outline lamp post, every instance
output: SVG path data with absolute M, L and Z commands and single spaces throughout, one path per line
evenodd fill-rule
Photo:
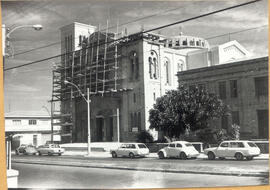
M 42 30 L 43 26 L 39 24 L 34 24 L 36 25 L 23 25 L 17 26 L 11 29 L 9 28 L 7 28 L 5 32 L 5 36 L 3 40 L 4 50 L 5 48 L 4 53 L 4 57 L 6 53 L 6 48 L 9 48 L 10 46 L 10 38 L 11 32 L 12 34 L 15 30 L 23 28 L 32 28 L 37 31 L 38 31 Z M 5 29 L 5 27 L 3 24 L 2 29 Z M 12 53 L 13 55 L 13 52 Z
M 91 139 L 91 135 L 90 120 L 90 102 L 91 104 L 90 95 L 89 88 L 87 88 L 87 100 L 84 95 L 81 91 L 78 86 L 73 83 L 66 80 L 64 82 L 65 84 L 69 84 L 75 87 L 86 102 L 87 104 L 87 115 L 88 131 L 88 136 L 87 140 L 88 146 L 88 156 L 90 156 L 91 149 L 90 147 Z
M 53 122 L 52 111 L 51 113 L 47 107 L 43 105 L 42 108 L 44 108 L 47 112 L 51 119 L 51 142 L 52 144 L 54 140 L 53 137 L 54 133 L 53 128 Z

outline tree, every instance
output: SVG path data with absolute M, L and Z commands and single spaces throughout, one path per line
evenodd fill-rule
M 178 138 L 181 134 L 185 134 L 185 132 L 194 132 L 209 127 L 209 121 L 215 118 L 218 118 L 228 113 L 228 107 L 215 95 L 197 87 L 193 88 L 188 88 L 184 86 L 180 86 L 178 90 L 173 90 L 169 91 L 163 96 L 157 99 L 156 103 L 153 108 L 149 111 L 150 117 L 149 115 L 150 129 L 155 129 L 159 131 L 163 131 L 165 134 L 171 138 L 175 137 Z
M 240 138 L 240 126 L 236 124 L 232 124 L 231 129 L 230 135 L 232 139 L 237 140 L 241 139 Z

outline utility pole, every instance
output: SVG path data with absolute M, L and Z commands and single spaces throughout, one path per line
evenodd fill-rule
M 119 118 L 119 108 L 116 109 L 117 125 L 117 141 L 119 144 L 120 140 L 120 131 Z

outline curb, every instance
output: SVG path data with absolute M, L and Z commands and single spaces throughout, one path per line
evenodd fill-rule
M 230 176 L 234 176 L 253 177 L 269 177 L 269 172 L 260 172 L 250 173 L 246 173 L 224 172 L 216 172 L 200 171 L 180 170 L 157 169 L 147 168 L 135 168 L 122 166 L 109 166 L 103 165 L 99 166 L 89 165 L 80 165 L 72 163 L 67 164 L 59 163 L 55 163 L 35 162 L 17 161 L 13 161 L 13 163 L 35 164 L 42 165 L 49 165 L 62 166 L 77 167 L 94 168 L 109 169 L 128 170 L 138 171 L 155 172 L 175 173 L 196 174 L 218 175 Z

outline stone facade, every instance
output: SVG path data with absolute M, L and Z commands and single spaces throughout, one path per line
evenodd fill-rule
M 178 79 L 179 85 L 184 85 L 191 86 L 198 85 L 206 89 L 210 92 L 217 94 L 231 109 L 231 116 L 219 120 L 213 121 L 212 125 L 227 129 L 231 128 L 229 126 L 235 123 L 240 126 L 240 134 L 242 139 L 268 139 L 268 71 L 268 57 L 263 57 L 261 58 L 256 58 L 220 65 L 189 70 L 188 71 L 178 72 Z
M 91 71 L 85 69 L 90 68 L 95 64 L 91 62 L 91 56 L 87 57 L 88 62 L 82 57 L 86 54 L 82 44 L 82 51 L 79 50 L 68 57 L 75 57 L 74 60 L 67 60 L 62 58 L 62 67 L 68 68 L 61 76 L 66 80 L 70 80 L 81 89 L 84 94 L 86 94 L 86 87 L 89 87 L 91 92 L 91 142 L 109 142 L 118 140 L 117 119 L 116 110 L 119 109 L 120 141 L 132 141 L 136 140 L 136 136 L 140 131 L 149 129 L 149 124 L 148 119 L 150 110 L 158 97 L 162 96 L 167 91 L 178 87 L 176 72 L 187 69 L 186 56 L 188 52 L 209 48 L 208 42 L 201 38 L 181 35 L 183 36 L 168 37 L 152 33 L 140 34 L 141 33 L 124 37 L 126 38 L 117 42 L 117 86 L 114 90 L 110 88 L 105 88 L 109 93 L 104 93 L 104 91 L 94 89 L 94 83 L 99 83 L 100 79 L 97 80 L 93 78 L 97 70 L 93 70 L 91 74 L 87 74 Z M 85 100 L 77 93 L 74 87 L 71 95 L 62 93 L 61 110 L 62 113 L 72 112 L 72 120 L 73 124 L 72 131 L 72 142 L 87 142 L 87 108 Z M 99 38 L 99 43 L 104 44 L 106 36 L 104 32 L 100 33 L 91 31 L 88 36 L 80 37 L 84 39 L 84 47 L 90 47 L 89 51 L 91 52 L 91 44 L 97 44 Z M 75 25 L 69 25 L 61 29 L 61 39 L 65 40 L 67 36 L 79 37 L 73 35 Z M 99 54 L 100 59 L 104 60 L 104 45 L 98 51 L 95 46 L 93 50 L 93 60 L 97 59 L 95 55 Z M 113 60 L 116 56 L 111 53 L 107 53 L 107 65 L 114 64 Z M 69 45 L 63 40 L 62 47 L 62 52 L 70 53 L 63 50 L 67 47 L 73 47 L 72 51 L 77 44 Z M 115 77 L 112 72 L 105 76 L 108 82 Z M 80 75 L 86 76 L 78 80 L 75 74 L 79 70 L 79 66 L 81 69 Z M 62 88 L 62 92 L 70 90 L 61 80 Z M 114 37 L 112 33 L 107 33 L 108 41 L 112 41 Z M 112 44 L 107 47 L 111 49 L 106 52 L 116 51 L 113 48 L 115 44 Z M 158 137 L 158 132 L 151 131 L 156 140 Z M 105 86 L 113 85 L 109 82 Z M 82 64 L 77 64 L 83 59 Z M 74 68 L 74 71 L 67 70 Z M 75 39 L 70 41 L 75 43 Z M 89 80 L 92 80 L 90 85 Z

